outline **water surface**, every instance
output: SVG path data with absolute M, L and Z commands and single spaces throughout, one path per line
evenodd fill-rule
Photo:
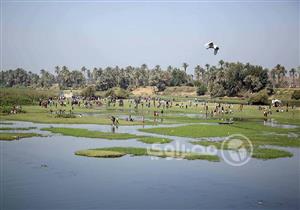
M 145 209 L 299 209 L 300 161 L 299 149 L 287 149 L 293 153 L 295 157 L 264 161 L 252 159 L 249 163 L 241 167 L 234 167 L 227 164 L 223 161 L 215 163 L 206 161 L 170 160 L 147 157 L 133 157 L 127 156 L 115 159 L 103 159 L 75 156 L 74 152 L 81 149 L 116 146 L 130 146 L 145 147 L 150 146 L 135 140 L 108 140 L 63 136 L 56 133 L 48 137 L 34 137 L 10 142 L 0 141 L 1 157 L 1 204 L 3 209 Z M 85 128 L 95 130 L 110 131 L 111 127 L 102 125 L 70 125 L 40 124 L 20 122 L 15 122 L 14 126 L 19 127 L 35 126 L 39 128 L 53 126 L 65 126 L 77 128 Z M 145 134 L 136 130 L 142 126 L 125 126 L 119 128 L 117 132 L 128 132 L 143 135 Z M 178 137 L 171 144 L 178 142 L 190 147 L 187 139 Z M 51 134 L 45 131 L 39 131 L 44 134 Z

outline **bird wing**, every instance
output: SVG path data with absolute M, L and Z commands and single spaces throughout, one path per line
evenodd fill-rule
M 214 45 L 213 42 L 207 42 L 209 43 L 205 44 L 205 46 L 208 50 L 208 48 L 213 48 Z
M 214 50 L 214 55 L 216 55 L 219 49 L 219 47 L 215 47 Z

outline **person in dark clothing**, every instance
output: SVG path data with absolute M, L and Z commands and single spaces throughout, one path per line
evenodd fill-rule
M 115 125 L 116 121 L 116 118 L 113 116 L 111 116 L 112 125 Z

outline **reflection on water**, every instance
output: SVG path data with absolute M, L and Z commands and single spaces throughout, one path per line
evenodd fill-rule
M 165 115 L 170 116 L 177 116 L 186 117 L 195 118 L 199 118 L 206 119 L 207 118 L 206 114 L 198 113 L 199 114 L 195 113 L 168 113 Z
M 300 126 L 295 125 L 285 124 L 281 124 L 276 121 L 272 119 L 268 119 L 270 120 L 266 120 L 263 122 L 265 126 L 268 126 L 280 128 L 291 129 L 297 128 Z
M 265 161 L 252 159 L 249 163 L 241 167 L 232 167 L 223 161 L 216 163 L 205 161 L 171 160 L 162 159 L 153 160 L 149 157 L 132 157 L 126 156 L 121 158 L 111 159 L 88 158 L 74 155 L 74 151 L 90 148 L 118 146 L 124 146 L 147 147 L 144 143 L 133 140 L 107 140 L 71 137 L 54 134 L 48 137 L 34 137 L 12 142 L 0 142 L 1 160 L 1 194 L 1 204 L 4 209 L 99 209 L 159 209 L 288 209 L 299 209 L 299 196 L 300 156 L 299 149 L 287 149 L 294 153 L 294 157 Z M 21 127 L 35 126 L 39 128 L 52 126 L 59 127 L 87 128 L 92 130 L 111 131 L 111 126 L 101 125 L 82 125 L 38 124 L 27 122 L 17 122 L 12 126 Z M 143 126 L 121 126 L 115 131 L 145 135 L 137 130 Z M 189 147 L 188 138 L 176 137 L 172 143 L 179 142 Z M 44 134 L 50 134 L 45 131 L 38 131 Z
M 120 113 L 113 114 L 94 112 L 87 112 L 85 113 L 80 113 L 76 115 L 79 116 L 89 116 L 105 118 L 110 118 L 111 115 L 113 115 L 123 120 L 128 120 L 131 116 L 134 120 L 135 121 L 142 121 L 143 119 L 144 118 L 144 120 L 149 121 L 152 119 L 145 117 L 141 114 L 139 115 L 138 116 L 136 112 L 130 112 L 130 114 L 118 114 Z M 194 118 L 198 118 L 205 119 L 208 117 L 204 114 L 200 113 L 164 113 L 163 116 L 185 117 Z M 145 113 L 149 114 L 149 111 L 145 111 Z

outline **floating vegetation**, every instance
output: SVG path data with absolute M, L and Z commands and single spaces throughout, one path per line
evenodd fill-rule
M 172 142 L 172 140 L 167 138 L 156 137 L 148 136 L 145 136 L 138 138 L 138 141 L 148 144 L 166 144 Z
M 0 127 L 0 130 L 30 130 L 35 129 L 38 127 Z
M 26 138 L 38 136 L 42 136 L 42 135 L 34 133 L 0 133 L 0 140 L 6 141 L 17 140 L 22 138 Z
M 55 127 L 51 128 L 43 128 L 40 130 L 49 131 L 53 133 L 59 133 L 63 135 L 79 137 L 95 138 L 110 139 L 128 139 L 135 138 L 136 136 L 136 135 L 125 133 L 116 133 L 106 132 L 94 131 L 86 129 L 74 128 L 64 128 Z
M 121 157 L 125 155 L 140 156 L 151 156 L 163 158 L 168 158 L 166 157 L 175 158 L 179 158 L 189 160 L 205 160 L 215 162 L 221 161 L 219 157 L 215 155 L 206 154 L 194 153 L 189 153 L 178 151 L 170 151 L 156 150 L 143 148 L 131 147 L 110 147 L 108 148 L 102 148 L 92 149 L 82 150 L 75 152 L 75 155 L 91 157 L 108 158 L 112 158 Z

